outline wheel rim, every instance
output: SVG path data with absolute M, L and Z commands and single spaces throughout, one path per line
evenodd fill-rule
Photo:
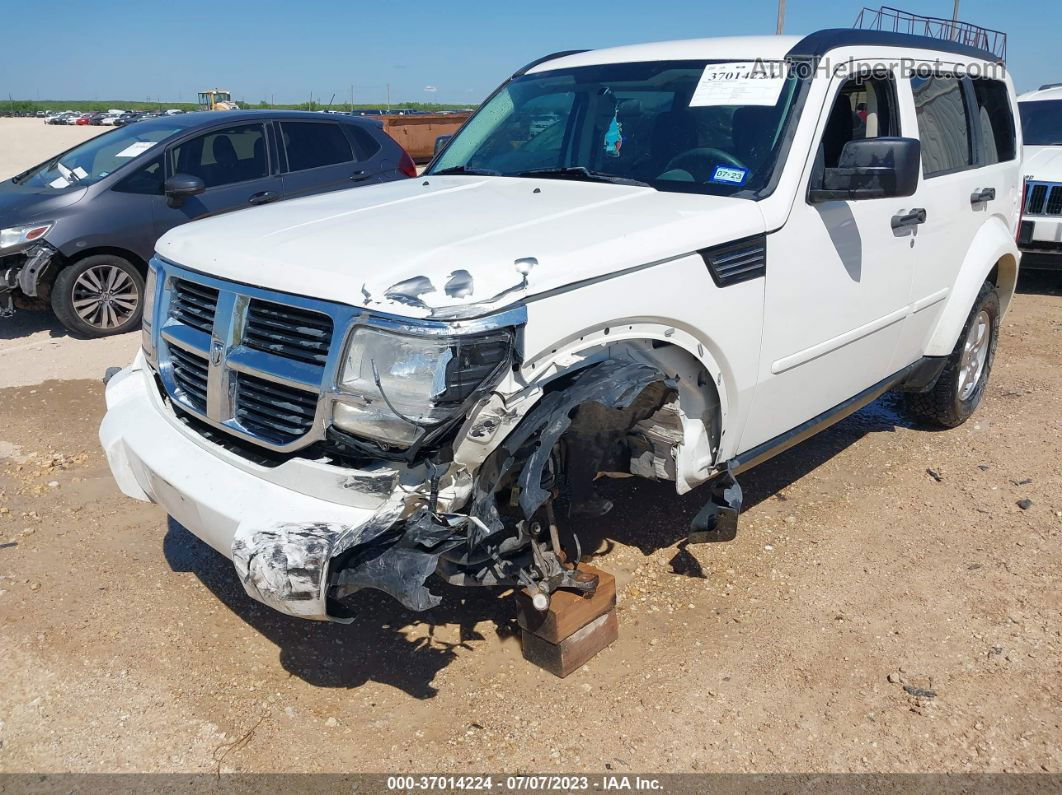
M 127 322 L 137 311 L 140 298 L 138 288 L 130 275 L 123 269 L 115 265 L 102 264 L 91 267 L 77 277 L 72 288 L 72 302 L 74 310 L 84 322 L 97 329 L 108 330 L 118 328 Z
M 964 401 L 970 398 L 979 383 L 984 371 L 990 346 L 991 318 L 987 311 L 981 310 L 971 325 L 964 341 L 957 386 L 959 398 Z

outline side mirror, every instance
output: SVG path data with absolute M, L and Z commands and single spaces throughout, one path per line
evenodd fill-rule
M 438 136 L 435 140 L 434 145 L 433 155 L 437 155 L 446 145 L 453 136 L 451 135 Z
M 206 188 L 204 181 L 199 177 L 187 174 L 179 173 L 172 176 L 165 180 L 164 187 L 164 192 L 167 198 L 167 203 L 170 207 L 175 208 L 181 207 L 187 198 L 203 193 Z
M 916 139 L 893 137 L 880 137 L 847 142 L 842 151 L 837 168 L 824 168 L 821 186 L 809 189 L 809 200 L 813 203 L 827 201 L 909 197 L 916 192 L 920 171 L 920 142 Z

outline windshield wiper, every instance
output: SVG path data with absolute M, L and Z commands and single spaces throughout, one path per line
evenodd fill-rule
M 653 187 L 648 183 L 638 180 L 590 170 L 583 166 L 571 166 L 569 167 L 555 167 L 534 169 L 518 173 L 517 177 L 573 178 L 587 181 L 604 182 L 615 184 L 643 187 Z
M 445 175 L 465 175 L 488 176 L 501 176 L 501 172 L 493 170 L 473 168 L 463 166 L 456 166 L 432 172 L 430 176 Z

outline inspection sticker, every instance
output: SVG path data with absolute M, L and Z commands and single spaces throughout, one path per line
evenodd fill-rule
M 148 141 L 140 141 L 132 144 L 116 154 L 115 157 L 129 158 L 136 157 L 154 146 L 156 142 Z
M 717 166 L 708 181 L 711 183 L 741 185 L 747 180 L 749 173 L 747 169 L 737 167 L 723 166 Z
M 772 106 L 777 103 L 785 80 L 783 65 L 779 62 L 757 61 L 707 64 L 689 103 L 690 107 L 709 106 L 745 106 L 749 105 Z

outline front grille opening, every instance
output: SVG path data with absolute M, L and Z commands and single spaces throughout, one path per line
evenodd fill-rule
M 1055 186 L 1051 192 L 1046 204 L 1046 214 L 1051 215 L 1062 215 L 1062 186 Z
M 212 333 L 219 292 L 214 288 L 177 278 L 174 282 L 170 303 L 170 317 L 178 321 L 208 334 Z
M 287 306 L 253 298 L 249 303 L 242 341 L 244 345 L 258 350 L 318 366 L 324 366 L 328 355 L 333 328 L 332 318 L 324 314 L 291 306 Z
M 273 382 L 240 372 L 235 374 L 236 382 L 235 418 L 249 432 L 275 443 L 286 444 L 303 436 L 311 430 L 316 414 L 318 400 L 315 393 Z
M 173 378 L 188 404 L 199 411 L 206 412 L 208 364 L 207 359 L 171 344 L 169 348 L 172 367 Z

